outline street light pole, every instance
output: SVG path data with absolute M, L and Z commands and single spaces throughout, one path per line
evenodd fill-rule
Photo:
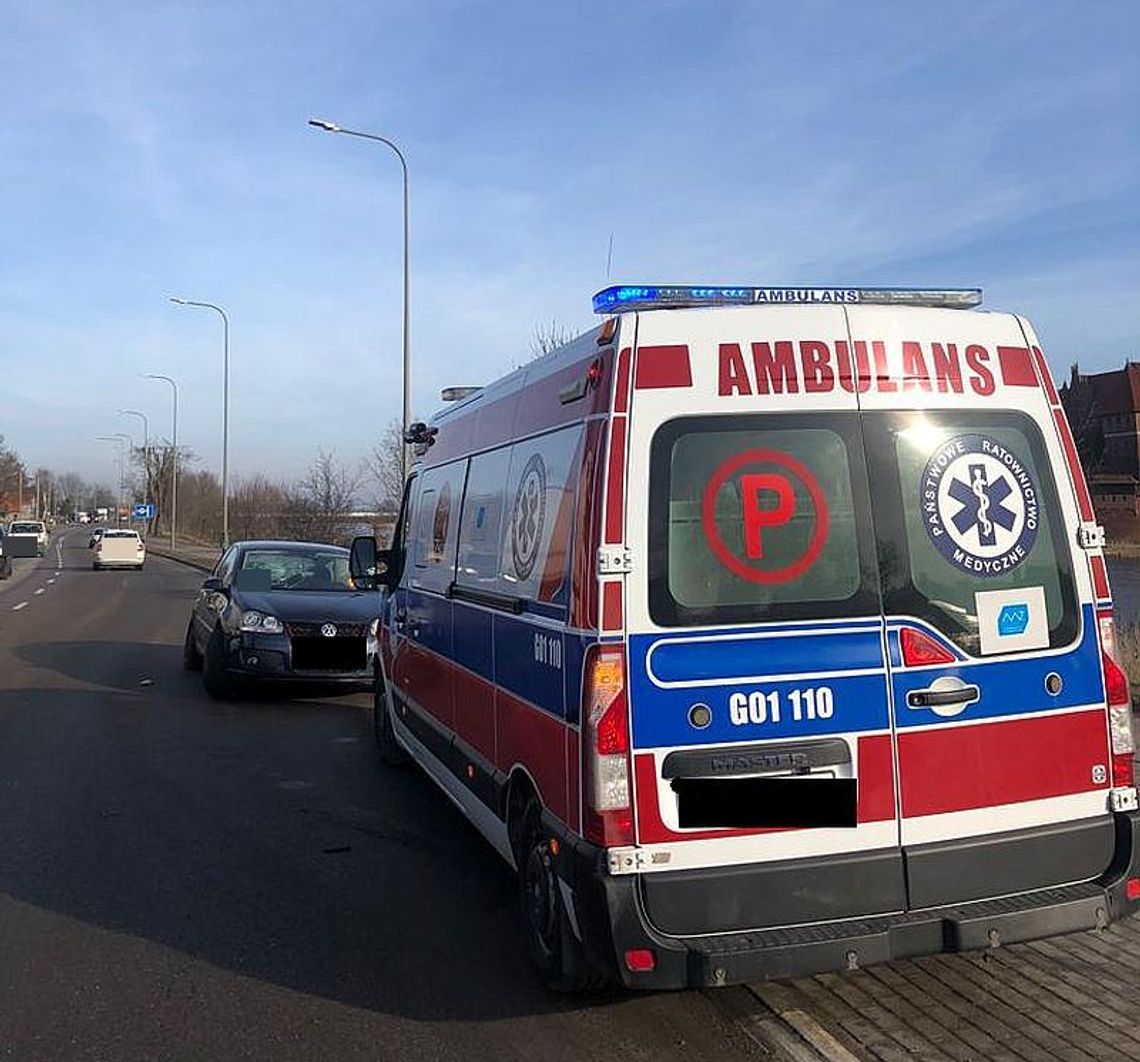
M 120 432 L 107 436 L 96 437 L 101 441 L 115 441 L 119 443 L 119 484 L 116 508 L 116 527 L 121 526 L 121 515 L 124 486 L 124 440 L 127 447 L 134 444 L 130 434 Z
M 150 503 L 151 498 L 150 471 L 149 422 L 147 416 L 141 411 L 122 409 L 118 411 L 120 415 L 131 415 L 142 419 L 144 430 L 144 487 L 145 495 L 144 502 Z
M 145 374 L 146 377 L 167 382 L 172 387 L 173 399 L 172 447 L 171 466 L 171 490 L 170 505 L 171 509 L 170 524 L 170 546 L 172 553 L 176 547 L 177 492 L 178 470 L 178 411 L 179 397 L 178 386 L 175 380 L 168 376 L 157 374 Z
M 228 470 L 229 395 L 229 321 L 226 312 L 217 304 L 172 297 L 169 300 L 179 305 L 211 309 L 215 311 L 221 316 L 223 324 L 223 424 L 222 447 L 222 480 L 221 484 L 223 517 L 223 550 L 229 547 Z
M 401 163 L 403 178 L 403 376 L 402 399 L 402 434 L 407 431 L 411 419 L 410 404 L 410 318 L 409 301 L 410 297 L 409 276 L 410 221 L 409 200 L 409 178 L 407 161 L 401 149 L 391 140 L 377 134 L 345 129 L 333 122 L 321 119 L 310 119 L 309 124 L 324 131 L 352 136 L 377 142 L 387 146 L 395 153 Z M 403 479 L 407 478 L 408 452 L 407 443 L 401 445 L 401 466 Z

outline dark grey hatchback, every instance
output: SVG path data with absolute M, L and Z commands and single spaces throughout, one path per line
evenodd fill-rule
M 184 663 L 187 670 L 202 671 L 206 691 L 216 699 L 231 696 L 238 685 L 255 682 L 325 684 L 361 688 L 371 685 L 377 649 L 378 595 L 355 587 L 349 573 L 349 551 L 333 545 L 276 541 L 240 542 L 229 548 L 197 594 L 185 638 Z

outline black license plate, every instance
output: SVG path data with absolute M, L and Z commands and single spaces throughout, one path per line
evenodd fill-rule
M 366 646 L 364 638 L 319 638 L 295 638 L 292 643 L 292 661 L 294 671 L 347 672 L 363 671 L 366 667 Z

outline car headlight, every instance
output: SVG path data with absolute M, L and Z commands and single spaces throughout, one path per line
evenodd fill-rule
M 379 618 L 372 620 L 368 628 L 369 636 L 373 638 L 378 637 L 379 625 Z
M 242 613 L 241 626 L 242 631 L 256 631 L 266 633 L 280 633 L 284 630 L 280 620 L 272 615 L 264 614 L 255 610 L 249 610 Z

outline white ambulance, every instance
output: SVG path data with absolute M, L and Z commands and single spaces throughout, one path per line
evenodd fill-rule
M 462 399 L 410 433 L 418 451 L 390 552 L 365 539 L 354 544 L 354 575 L 362 586 L 383 569 L 382 667 L 377 676 L 375 727 L 385 759 L 415 758 L 517 870 L 527 942 L 544 981 L 568 989 L 611 975 L 636 988 L 713 985 L 832 969 L 1108 925 L 1140 906 L 1137 798 L 1128 682 L 1117 660 L 1103 544 L 1064 414 L 1033 328 L 1019 315 L 979 312 L 980 291 L 647 286 L 606 289 L 593 302 L 605 322 L 563 348 Z

